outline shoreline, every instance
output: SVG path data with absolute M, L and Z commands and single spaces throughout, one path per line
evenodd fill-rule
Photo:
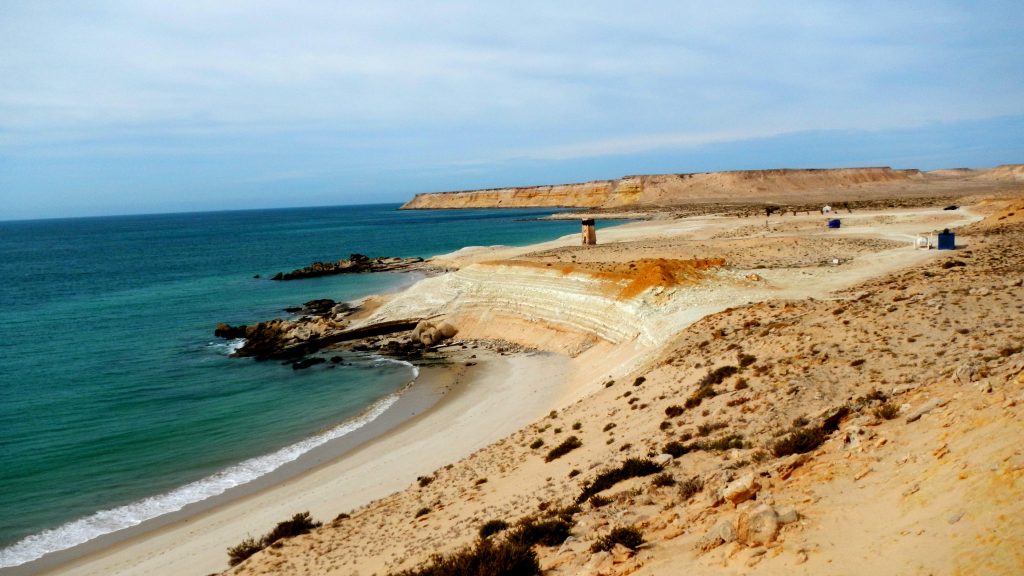
M 567 371 L 568 359 L 548 354 L 501 356 L 474 349 L 476 366 L 465 366 L 460 350 L 445 364 L 421 366 L 418 378 L 399 393 L 399 400 L 373 421 L 340 438 L 331 440 L 259 479 L 185 508 L 21 565 L 0 570 L 4 574 L 91 574 L 134 573 L 157 574 L 208 573 L 227 569 L 227 549 L 250 535 L 257 536 L 295 513 L 309 509 L 314 517 L 324 522 L 409 486 L 417 478 L 458 460 L 544 415 L 560 396 L 563 386 L 540 386 L 525 381 L 536 370 Z M 174 560 L 164 557 L 173 550 L 181 551 Z M 518 394 L 527 383 L 533 394 Z

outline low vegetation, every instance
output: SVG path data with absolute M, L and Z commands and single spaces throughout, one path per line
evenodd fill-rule
M 654 477 L 652 481 L 652 485 L 656 487 L 667 487 L 672 486 L 676 484 L 676 480 L 671 474 L 667 473 L 663 473 Z
M 545 462 L 550 462 L 582 446 L 582 442 L 575 436 L 570 436 L 557 446 L 551 449 L 545 457 Z
M 447 556 L 436 555 L 423 567 L 398 573 L 396 576 L 529 576 L 541 573 L 537 556 L 532 547 L 519 542 L 505 541 L 496 543 L 487 538 L 481 538 L 473 545 Z
M 614 528 L 610 533 L 599 538 L 591 547 L 591 552 L 609 551 L 617 545 L 621 545 L 627 548 L 634 550 L 644 543 L 642 532 L 638 529 L 632 526 Z
M 813 428 L 801 428 L 791 432 L 771 445 L 771 451 L 777 457 L 781 457 L 793 454 L 797 454 L 806 453 L 814 450 L 824 442 L 828 435 L 819 427 Z
M 251 537 L 247 538 L 237 545 L 228 549 L 229 561 L 229 566 L 235 566 L 258 552 L 280 540 L 293 537 L 307 533 L 316 528 L 323 526 L 321 522 L 312 520 L 309 512 L 302 512 L 294 515 L 291 519 L 278 523 L 270 532 L 258 539 Z
M 503 531 L 507 529 L 509 525 L 506 521 L 498 519 L 493 519 L 483 524 L 479 530 L 479 536 L 482 538 L 486 538 Z
M 587 500 L 592 496 L 630 478 L 648 476 L 662 471 L 662 466 L 649 459 L 643 458 L 628 458 L 619 467 L 599 474 L 592 483 L 585 485 L 581 493 L 577 498 L 576 502 L 581 503 Z
M 699 476 L 695 476 L 680 483 L 679 487 L 680 497 L 685 501 L 690 499 L 703 489 L 703 481 Z

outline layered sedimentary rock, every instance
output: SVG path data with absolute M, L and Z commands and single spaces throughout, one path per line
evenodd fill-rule
M 628 291 L 629 283 L 587 273 L 567 272 L 556 268 L 526 267 L 509 263 L 473 264 L 449 274 L 423 280 L 382 306 L 366 323 L 378 322 L 394 317 L 433 317 L 443 315 L 453 319 L 463 337 L 521 340 L 537 347 L 570 353 L 598 340 L 614 343 L 634 341 L 647 346 L 656 345 L 684 325 L 731 300 L 736 295 L 724 281 L 734 281 L 729 272 L 721 270 L 709 271 L 704 281 L 683 286 L 656 286 L 635 295 Z
M 419 194 L 401 208 L 407 209 L 523 207 L 563 207 L 608 208 L 639 206 L 667 206 L 694 203 L 753 201 L 784 201 L 805 198 L 808 193 L 837 199 L 855 192 L 857 197 L 870 196 L 875 187 L 879 193 L 891 191 L 890 185 L 922 181 L 926 178 L 919 170 L 896 170 L 886 167 L 866 168 L 749 170 L 745 171 L 627 176 L 614 180 L 591 181 L 582 183 Z

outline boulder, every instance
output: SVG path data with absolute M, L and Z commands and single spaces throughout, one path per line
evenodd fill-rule
M 445 321 L 441 321 L 437 326 L 438 332 L 442 339 L 446 339 L 454 337 L 457 333 L 457 329 L 452 325 Z
M 234 326 L 224 323 L 219 323 L 215 329 L 214 336 L 227 339 L 244 338 L 246 337 L 247 326 L 245 325 Z
M 713 549 L 723 544 L 732 542 L 737 539 L 736 531 L 733 522 L 723 517 L 709 532 L 698 541 L 697 546 L 698 549 L 705 552 Z
M 977 379 L 978 371 L 978 367 L 974 364 L 970 362 L 962 364 L 955 369 L 954 376 L 959 384 L 969 384 Z
M 776 510 L 777 517 L 779 524 L 783 525 L 795 522 L 799 519 L 799 514 L 796 509 L 790 506 L 777 509 Z
M 658 465 L 663 467 L 667 465 L 672 462 L 674 458 L 671 454 L 663 453 L 654 457 L 653 460 Z
M 780 525 L 779 518 L 775 510 L 770 506 L 763 504 L 752 510 L 742 512 L 737 520 L 736 537 L 738 541 L 749 546 L 766 545 L 774 541 L 778 533 Z
M 313 358 L 308 358 L 297 361 L 291 364 L 293 370 L 300 370 L 305 369 L 318 364 L 325 363 L 326 359 L 319 357 L 311 357 Z
M 754 497 L 761 486 L 757 481 L 752 473 L 748 473 L 727 485 L 722 491 L 722 497 L 735 505 L 741 503 Z

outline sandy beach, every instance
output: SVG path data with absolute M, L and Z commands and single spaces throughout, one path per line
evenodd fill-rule
M 545 414 L 564 392 L 568 366 L 563 358 L 545 354 L 503 356 L 477 352 L 476 366 L 459 368 L 423 367 L 417 387 L 450 388 L 435 406 L 337 459 L 270 488 L 190 516 L 171 525 L 160 527 L 54 568 L 48 574 L 206 574 L 227 568 L 227 549 L 249 535 L 258 535 L 298 508 L 310 511 L 313 516 L 327 521 L 410 485 L 418 477 L 464 457 Z M 550 374 L 551 378 L 540 381 L 531 374 Z M 402 420 L 405 415 L 391 415 Z
M 1006 204 L 981 204 L 952 212 L 933 207 L 843 214 L 843 229 L 825 230 L 820 215 L 739 218 L 707 217 L 639 222 L 601 231 L 599 246 L 579 247 L 575 236 L 521 248 L 469 248 L 433 260 L 451 271 L 375 301 L 363 323 L 398 317 L 443 317 L 459 328 L 458 341 L 508 341 L 544 352 L 507 355 L 456 346 L 452 368 L 422 368 L 420 389 L 448 390 L 434 406 L 344 454 L 320 453 L 325 462 L 298 476 L 56 567 L 53 574 L 201 574 L 227 569 L 227 548 L 302 510 L 325 522 L 324 528 L 277 544 L 231 570 L 233 574 L 294 573 L 322 574 L 387 573 L 416 566 L 435 553 L 449 553 L 470 544 L 485 520 L 522 518 L 571 501 L 584 480 L 627 456 L 657 458 L 676 484 L 689 477 L 701 479 L 705 497 L 680 496 L 679 488 L 648 487 L 635 480 L 614 489 L 608 506 L 585 503 L 574 520 L 573 537 L 557 548 L 538 548 L 541 565 L 550 574 L 671 574 L 681 560 L 700 573 L 730 573 L 768 558 L 766 573 L 822 566 L 851 552 L 856 540 L 829 548 L 807 533 L 829 522 L 792 524 L 763 543 L 737 544 L 734 536 L 712 546 L 707 535 L 757 505 L 796 506 L 803 517 L 823 519 L 844 502 L 844 489 L 833 487 L 850 468 L 849 441 L 825 444 L 812 467 L 772 458 L 770 446 L 791 421 L 813 418 L 870 389 L 907 385 L 897 409 L 905 415 L 928 399 L 913 391 L 952 372 L 960 361 L 920 364 L 924 372 L 911 377 L 914 366 L 860 350 L 883 312 L 888 322 L 883 340 L 915 348 L 918 315 L 898 316 L 888 299 L 920 271 L 956 269 L 943 263 L 970 253 L 914 249 L 919 231 L 981 226 Z M 727 365 L 749 352 L 754 372 L 729 379 L 701 411 L 677 409 L 713 366 Z M 650 545 L 612 555 L 589 553 L 590 542 L 612 525 L 641 526 Z M 722 505 L 721 495 L 747 471 L 763 476 L 771 490 L 753 501 Z M 740 439 L 730 449 L 690 448 L 681 457 L 664 453 L 669 439 L 713 438 L 736 427 Z M 918 451 L 935 440 L 873 433 L 857 446 L 914 445 Z M 584 446 L 550 463 L 538 457 L 572 434 Z M 1021 317 L 1019 307 L 980 349 L 1003 345 Z M 834 339 L 842 368 L 831 369 L 818 353 Z M 818 474 L 783 483 L 780 465 Z M 897 551 L 916 563 L 925 553 L 906 554 L 901 539 L 878 553 Z M 988 372 L 1016 378 L 1013 366 L 997 363 Z M 979 259 L 988 244 L 983 236 L 967 243 Z M 868 354 L 869 375 L 861 374 L 856 354 Z M 977 322 L 980 311 L 972 308 L 961 323 Z M 879 461 L 869 466 L 881 479 L 886 468 Z M 1013 561 L 1000 553 L 993 555 L 994 566 Z M 990 446 L 996 452 L 1012 449 L 1005 441 Z M 1019 351 L 1009 347 L 1009 362 L 1019 362 Z M 809 481 L 821 488 L 807 500 Z M 821 320 L 846 318 L 829 326 Z M 1004 551 L 1002 538 L 991 549 Z M 1003 422 L 993 413 L 985 422 Z M 793 353 L 809 345 L 814 352 Z

